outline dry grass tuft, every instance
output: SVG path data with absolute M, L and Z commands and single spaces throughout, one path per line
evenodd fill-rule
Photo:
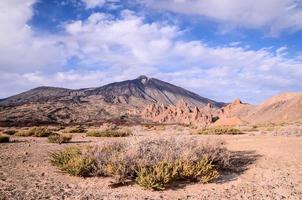
M 195 132 L 194 132 L 195 134 L 204 135 L 233 135 L 242 134 L 242 133 L 239 129 L 231 127 L 207 127 L 209 128 L 204 128 L 200 130 L 198 130 Z
M 64 130 L 62 131 L 65 133 L 86 133 L 87 131 L 84 127 L 80 126 L 76 126 L 78 127 L 71 127 L 67 128 Z
M 67 143 L 71 141 L 72 137 L 72 135 L 62 134 L 63 135 L 59 134 L 56 134 L 48 136 L 48 142 L 51 143 L 59 143 L 57 144 Z
M 22 130 L 18 131 L 15 135 L 17 136 L 26 137 L 34 136 L 35 137 L 47 137 L 53 134 L 54 134 L 51 130 L 46 127 L 34 127 L 27 130 Z
M 126 137 L 131 135 L 131 131 L 127 130 L 103 130 L 105 131 L 99 130 L 91 130 L 86 133 L 86 136 L 91 137 Z
M 86 155 L 84 155 L 80 149 L 76 147 L 69 147 L 57 153 L 53 153 L 51 156 L 50 162 L 64 172 L 74 176 L 80 176 L 85 177 L 90 175 L 92 170 L 94 166 L 94 159 Z
M 17 131 L 16 130 L 12 130 L 11 129 L 3 131 L 3 133 L 9 135 L 13 135 L 17 133 Z

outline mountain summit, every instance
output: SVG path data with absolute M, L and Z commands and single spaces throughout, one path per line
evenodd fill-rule
M 21 105 L 25 103 L 43 102 L 52 101 L 68 101 L 81 102 L 81 99 L 94 96 L 101 98 L 108 103 L 125 103 L 137 107 L 144 106 L 151 103 L 157 103 L 167 105 L 176 105 L 177 102 L 181 100 L 187 103 L 195 106 L 202 107 L 209 103 L 217 107 L 221 107 L 221 103 L 202 97 L 194 93 L 177 86 L 171 84 L 157 79 L 142 75 L 135 79 L 112 83 L 101 87 L 73 90 L 61 88 L 49 87 L 39 87 L 17 95 L 8 98 L 1 101 L 0 105 Z
M 167 106 L 175 105 L 180 101 L 196 107 L 204 107 L 209 104 L 217 108 L 222 106 L 222 104 L 200 96 L 194 93 L 182 88 L 160 80 L 142 75 L 135 79 L 112 83 L 99 87 L 73 90 L 69 89 L 52 87 L 39 87 L 5 99 L 0 101 L 0 117 L 3 123 L 14 123 L 18 121 L 21 123 L 30 123 L 34 121 L 38 123 L 55 123 L 59 122 L 70 123 L 77 123 L 98 121 L 102 119 L 108 119 L 125 114 L 128 114 L 135 110 L 141 111 L 146 105 L 155 104 L 161 104 Z

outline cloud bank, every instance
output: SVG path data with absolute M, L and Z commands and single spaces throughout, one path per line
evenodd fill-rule
M 289 29 L 293 31 L 302 29 L 302 9 L 300 0 L 223 0 L 142 0 L 143 3 L 148 6 L 153 8 L 166 10 L 184 14 L 204 16 L 223 24 L 227 23 L 234 26 L 259 29 L 259 28 L 267 30 L 274 35 L 278 34 L 284 30 Z
M 63 33 L 57 34 L 42 34 L 31 29 L 27 24 L 33 14 L 33 0 L 21 1 L 1 1 L 0 9 L 9 11 L 0 16 L 2 24 L 6 28 L 0 30 L 0 97 L 5 97 L 37 86 L 46 85 L 71 88 L 96 87 L 111 82 L 134 78 L 142 74 L 153 76 L 192 90 L 203 96 L 220 101 L 229 101 L 239 97 L 248 102 L 258 102 L 281 91 L 296 90 L 301 90 L 302 65 L 300 57 L 286 57 L 287 47 L 276 49 L 265 48 L 253 50 L 241 46 L 238 42 L 227 45 L 217 46 L 209 46 L 206 42 L 198 40 L 186 40 L 182 39 L 186 31 L 177 26 L 163 21 L 147 22 L 144 17 L 128 10 L 121 11 L 118 17 L 102 12 L 94 12 L 86 19 L 65 23 Z M 185 3 L 188 1 L 176 1 L 175 2 Z

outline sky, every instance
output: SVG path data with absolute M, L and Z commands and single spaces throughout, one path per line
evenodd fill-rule
M 282 92 L 302 91 L 302 0 L 163 0 L 0 0 L 0 99 L 40 86 L 51 86 L 75 89 L 101 86 L 108 83 L 136 78 L 140 75 L 145 75 L 163 80 L 190 90 L 200 95 L 217 101 L 228 102 L 238 98 L 245 102 L 257 104 L 269 97 Z

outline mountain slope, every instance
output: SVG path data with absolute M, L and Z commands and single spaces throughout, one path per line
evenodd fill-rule
M 81 98 L 86 98 L 90 96 L 98 96 L 108 103 L 127 103 L 134 106 L 143 106 L 147 103 L 157 103 L 167 105 L 175 105 L 178 101 L 182 100 L 190 104 L 197 106 L 204 106 L 210 103 L 218 107 L 222 105 L 222 104 L 200 96 L 182 88 L 157 79 L 141 76 L 136 79 L 113 83 L 101 87 L 75 90 L 51 87 L 40 87 L 8 98 L 1 101 L 0 105 L 18 105 L 31 102 L 64 101 L 80 101 Z
M 252 121 L 254 123 L 275 123 L 290 122 L 302 119 L 302 93 L 283 93 L 281 94 L 270 98 L 259 105 L 258 105 L 255 109 L 251 110 L 246 118 L 248 121 Z
M 34 124 L 45 123 L 80 123 L 97 122 L 114 118 L 124 115 L 138 115 L 140 110 L 142 110 L 146 105 L 151 104 L 176 105 L 178 101 L 183 101 L 192 106 L 203 107 L 209 104 L 216 108 L 220 107 L 222 104 L 200 96 L 187 90 L 157 79 L 141 76 L 136 79 L 113 83 L 100 87 L 75 90 L 51 87 L 39 87 L 5 99 L 0 101 L 0 124 L 30 124 L 34 121 Z
M 240 103 L 242 102 L 238 100 L 233 103 L 221 108 L 221 110 L 217 124 L 222 125 L 229 125 L 228 123 L 233 119 L 238 124 L 243 124 L 247 123 L 254 124 L 268 124 L 273 123 L 294 122 L 302 119 L 302 93 L 283 93 L 272 97 L 266 100 L 262 103 L 256 106 Z

